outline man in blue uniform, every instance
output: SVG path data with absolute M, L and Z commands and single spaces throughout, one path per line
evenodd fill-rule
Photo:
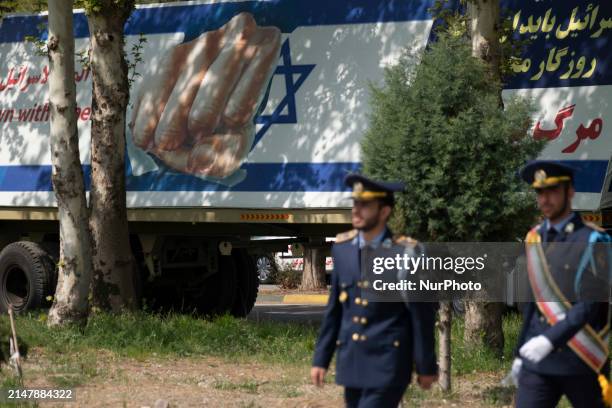
M 609 368 L 608 349 L 609 316 L 608 303 L 590 293 L 585 282 L 598 273 L 604 278 L 601 288 L 607 297 L 608 287 L 609 265 L 605 263 L 598 272 L 593 256 L 593 242 L 609 242 L 609 236 L 597 226 L 583 222 L 579 214 L 572 212 L 572 198 L 574 194 L 572 168 L 553 162 L 541 161 L 528 164 L 521 172 L 522 178 L 536 190 L 538 206 L 545 220 L 528 233 L 526 243 L 528 277 L 535 302 L 525 304 L 524 321 L 512 370 L 513 377 L 518 384 L 516 403 L 517 408 L 540 408 L 555 407 L 564 394 L 575 407 L 605 407 L 600 382 L 605 384 Z
M 404 190 L 403 184 L 378 182 L 357 174 L 349 174 L 344 182 L 353 189 L 352 230 L 338 235 L 332 250 L 334 263 L 329 300 L 317 342 L 310 376 L 315 385 L 321 387 L 333 354 L 337 350 L 336 382 L 345 387 L 345 400 L 347 407 L 374 408 L 397 407 L 410 381 L 414 362 L 416 366 L 417 380 L 422 389 L 429 389 L 438 376 L 434 345 L 435 304 L 429 303 L 375 302 L 368 300 L 366 292 L 371 283 L 362 277 L 360 264 L 361 260 L 361 249 L 367 245 L 374 248 L 380 245 L 387 246 L 392 242 L 414 246 L 414 241 L 404 237 L 394 238 L 386 225 L 394 204 L 393 192 Z

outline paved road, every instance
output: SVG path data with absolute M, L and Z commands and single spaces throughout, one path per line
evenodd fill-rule
M 259 286 L 259 290 L 262 291 L 270 291 L 279 290 L 279 286 L 274 284 L 260 284 Z
M 325 308 L 325 305 L 300 305 L 278 304 L 256 304 L 252 311 L 248 316 L 249 320 L 259 321 L 263 320 L 283 322 L 298 322 L 308 324 L 319 325 L 322 319 Z

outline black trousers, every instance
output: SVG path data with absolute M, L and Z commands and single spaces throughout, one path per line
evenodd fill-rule
M 519 374 L 517 395 L 516 400 L 516 408 L 552 408 L 556 407 L 562 396 L 566 396 L 574 408 L 605 408 L 600 387 L 596 375 L 545 375 L 536 373 L 523 369 Z
M 349 408 L 397 408 L 407 387 L 406 385 L 401 387 L 379 388 L 352 388 L 346 387 L 344 392 L 346 407 Z

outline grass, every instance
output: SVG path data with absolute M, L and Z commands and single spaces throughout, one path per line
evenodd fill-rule
M 82 368 L 77 368 L 81 377 L 96 377 L 95 369 L 87 368 L 95 365 L 95 356 L 90 352 L 101 349 L 107 350 L 122 356 L 142 359 L 152 356 L 179 357 L 201 355 L 219 356 L 234 361 L 248 359 L 259 362 L 286 364 L 302 366 L 310 364 L 318 329 L 308 325 L 263 321 L 259 322 L 222 316 L 210 321 L 187 315 L 173 314 L 159 315 L 141 312 L 121 315 L 94 314 L 84 328 L 70 327 L 60 329 L 47 327 L 44 318 L 33 313 L 17 317 L 17 334 L 31 347 L 40 347 L 56 359 L 55 366 L 69 365 L 66 354 L 81 353 Z M 454 318 L 452 332 L 452 365 L 454 374 L 464 374 L 485 371 L 489 372 L 508 369 L 513 358 L 512 351 L 516 343 L 520 326 L 520 316 L 509 313 L 504 319 L 505 347 L 502 359 L 484 349 L 475 349 L 463 342 L 463 320 Z M 6 317 L 0 317 L 0 325 L 8 325 Z
M 51 354 L 49 357 L 52 363 L 50 367 L 46 372 L 47 377 L 53 385 L 59 388 L 72 388 L 82 384 L 94 378 L 98 375 L 96 353 L 92 350 L 81 352 L 76 355 L 58 354 Z
M 44 371 L 44 375 L 54 386 L 71 388 L 110 374 L 99 371 L 98 364 L 99 353 L 103 351 L 118 358 L 128 357 L 142 360 L 152 357 L 171 359 L 190 356 L 215 356 L 231 362 L 252 362 L 279 365 L 300 371 L 300 382 L 285 381 L 280 384 L 258 383 L 252 380 L 231 381 L 227 380 L 216 380 L 212 385 L 215 389 L 233 391 L 256 395 L 270 391 L 277 391 L 287 399 L 301 396 L 298 386 L 311 361 L 318 329 L 311 325 L 265 321 L 257 322 L 225 316 L 206 321 L 190 315 L 170 314 L 161 315 L 139 312 L 125 315 L 111 315 L 103 313 L 92 315 L 85 327 L 47 328 L 44 315 L 33 313 L 19 316 L 16 322 L 18 334 L 30 349 L 39 348 L 52 363 Z M 509 369 L 520 326 L 520 316 L 513 314 L 504 317 L 505 348 L 502 359 L 487 351 L 473 348 L 463 342 L 463 320 L 457 318 L 453 320 L 452 337 L 452 368 L 454 376 L 469 375 L 476 373 L 490 373 L 501 374 Z M 511 396 L 511 392 L 501 387 L 490 387 L 481 391 L 488 404 L 497 405 L 507 403 Z M 424 393 L 417 387 L 411 387 L 405 398 L 407 406 L 418 406 L 431 397 L 431 392 Z M 437 396 L 451 401 L 456 399 L 452 393 Z M 9 324 L 5 317 L 0 317 L 0 326 Z M 0 380 L 9 381 L 10 376 L 0 374 Z M 327 381 L 333 382 L 333 369 Z
M 238 390 L 249 393 L 254 394 L 258 393 L 258 388 L 260 384 L 254 381 L 249 380 L 236 383 L 230 381 L 222 380 L 218 380 L 213 383 L 213 388 L 221 390 Z
M 503 325 L 504 337 L 505 337 L 503 354 L 501 358 L 494 353 L 486 349 L 476 349 L 463 341 L 464 320 L 460 319 L 454 318 L 451 334 L 452 344 L 451 348 L 452 364 L 451 366 L 453 374 L 465 374 L 479 372 L 490 372 L 510 369 L 511 364 L 514 358 L 513 351 L 516 346 L 521 326 L 521 318 L 519 314 L 515 313 L 510 313 L 504 316 Z
M 186 315 L 175 314 L 157 315 L 140 312 L 131 314 L 113 315 L 101 313 L 92 316 L 85 327 L 48 328 L 41 316 L 32 313 L 18 317 L 16 322 L 18 335 L 31 347 L 41 347 L 51 354 L 75 353 L 103 349 L 116 353 L 120 356 L 132 357 L 140 359 L 155 356 L 179 357 L 197 355 L 207 355 L 223 357 L 232 360 L 251 358 L 263 362 L 287 364 L 304 364 L 309 362 L 314 348 L 317 329 L 311 326 L 270 322 L 256 322 L 224 316 L 209 321 Z M 3 316 L 0 320 L 0 325 L 9 324 Z
M 32 313 L 19 316 L 16 321 L 18 334 L 31 347 L 42 347 L 51 355 L 56 356 L 58 365 L 66 363 L 62 359 L 65 354 L 82 353 L 81 361 L 85 360 L 85 365 L 95 365 L 95 357 L 89 352 L 102 349 L 110 351 L 121 356 L 143 359 L 152 356 L 179 357 L 201 355 L 217 356 L 232 360 L 250 359 L 260 362 L 296 365 L 300 366 L 310 364 L 318 328 L 308 325 L 263 321 L 259 322 L 223 316 L 210 320 L 205 320 L 188 315 L 172 314 L 159 315 L 141 312 L 121 315 L 94 314 L 84 328 L 70 327 L 59 329 L 46 327 L 44 316 Z M 464 374 L 476 372 L 505 370 L 509 367 L 520 327 L 520 317 L 515 314 L 509 314 L 504 317 L 505 349 L 501 359 L 485 349 L 475 349 L 463 342 L 463 320 L 454 318 L 452 331 L 452 365 L 454 374 Z M 80 370 L 83 376 L 94 377 L 96 372 L 85 367 Z M 5 317 L 0 317 L 0 326 L 9 324 Z
M 0 373 L 0 388 L 3 394 L 0 399 L 0 408 L 35 408 L 39 406 L 35 401 L 11 402 L 7 402 L 5 398 L 7 397 L 6 389 L 10 389 L 23 388 L 18 379 L 19 378 L 11 374 L 6 373 L 7 368 L 5 367 Z

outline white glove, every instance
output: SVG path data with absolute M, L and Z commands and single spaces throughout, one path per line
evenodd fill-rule
M 511 370 L 511 378 L 513 383 L 517 388 L 518 386 L 518 381 L 519 375 L 522 365 L 522 359 L 518 357 L 514 359 Z
M 531 339 L 520 348 L 519 353 L 522 357 L 534 363 L 538 363 L 546 357 L 553 349 L 553 345 L 548 338 L 543 335 L 539 335 Z
M 518 379 L 519 375 L 522 365 L 522 359 L 517 357 L 513 361 L 513 363 L 510 371 L 502 381 L 501 384 L 506 387 L 513 386 L 518 387 Z

